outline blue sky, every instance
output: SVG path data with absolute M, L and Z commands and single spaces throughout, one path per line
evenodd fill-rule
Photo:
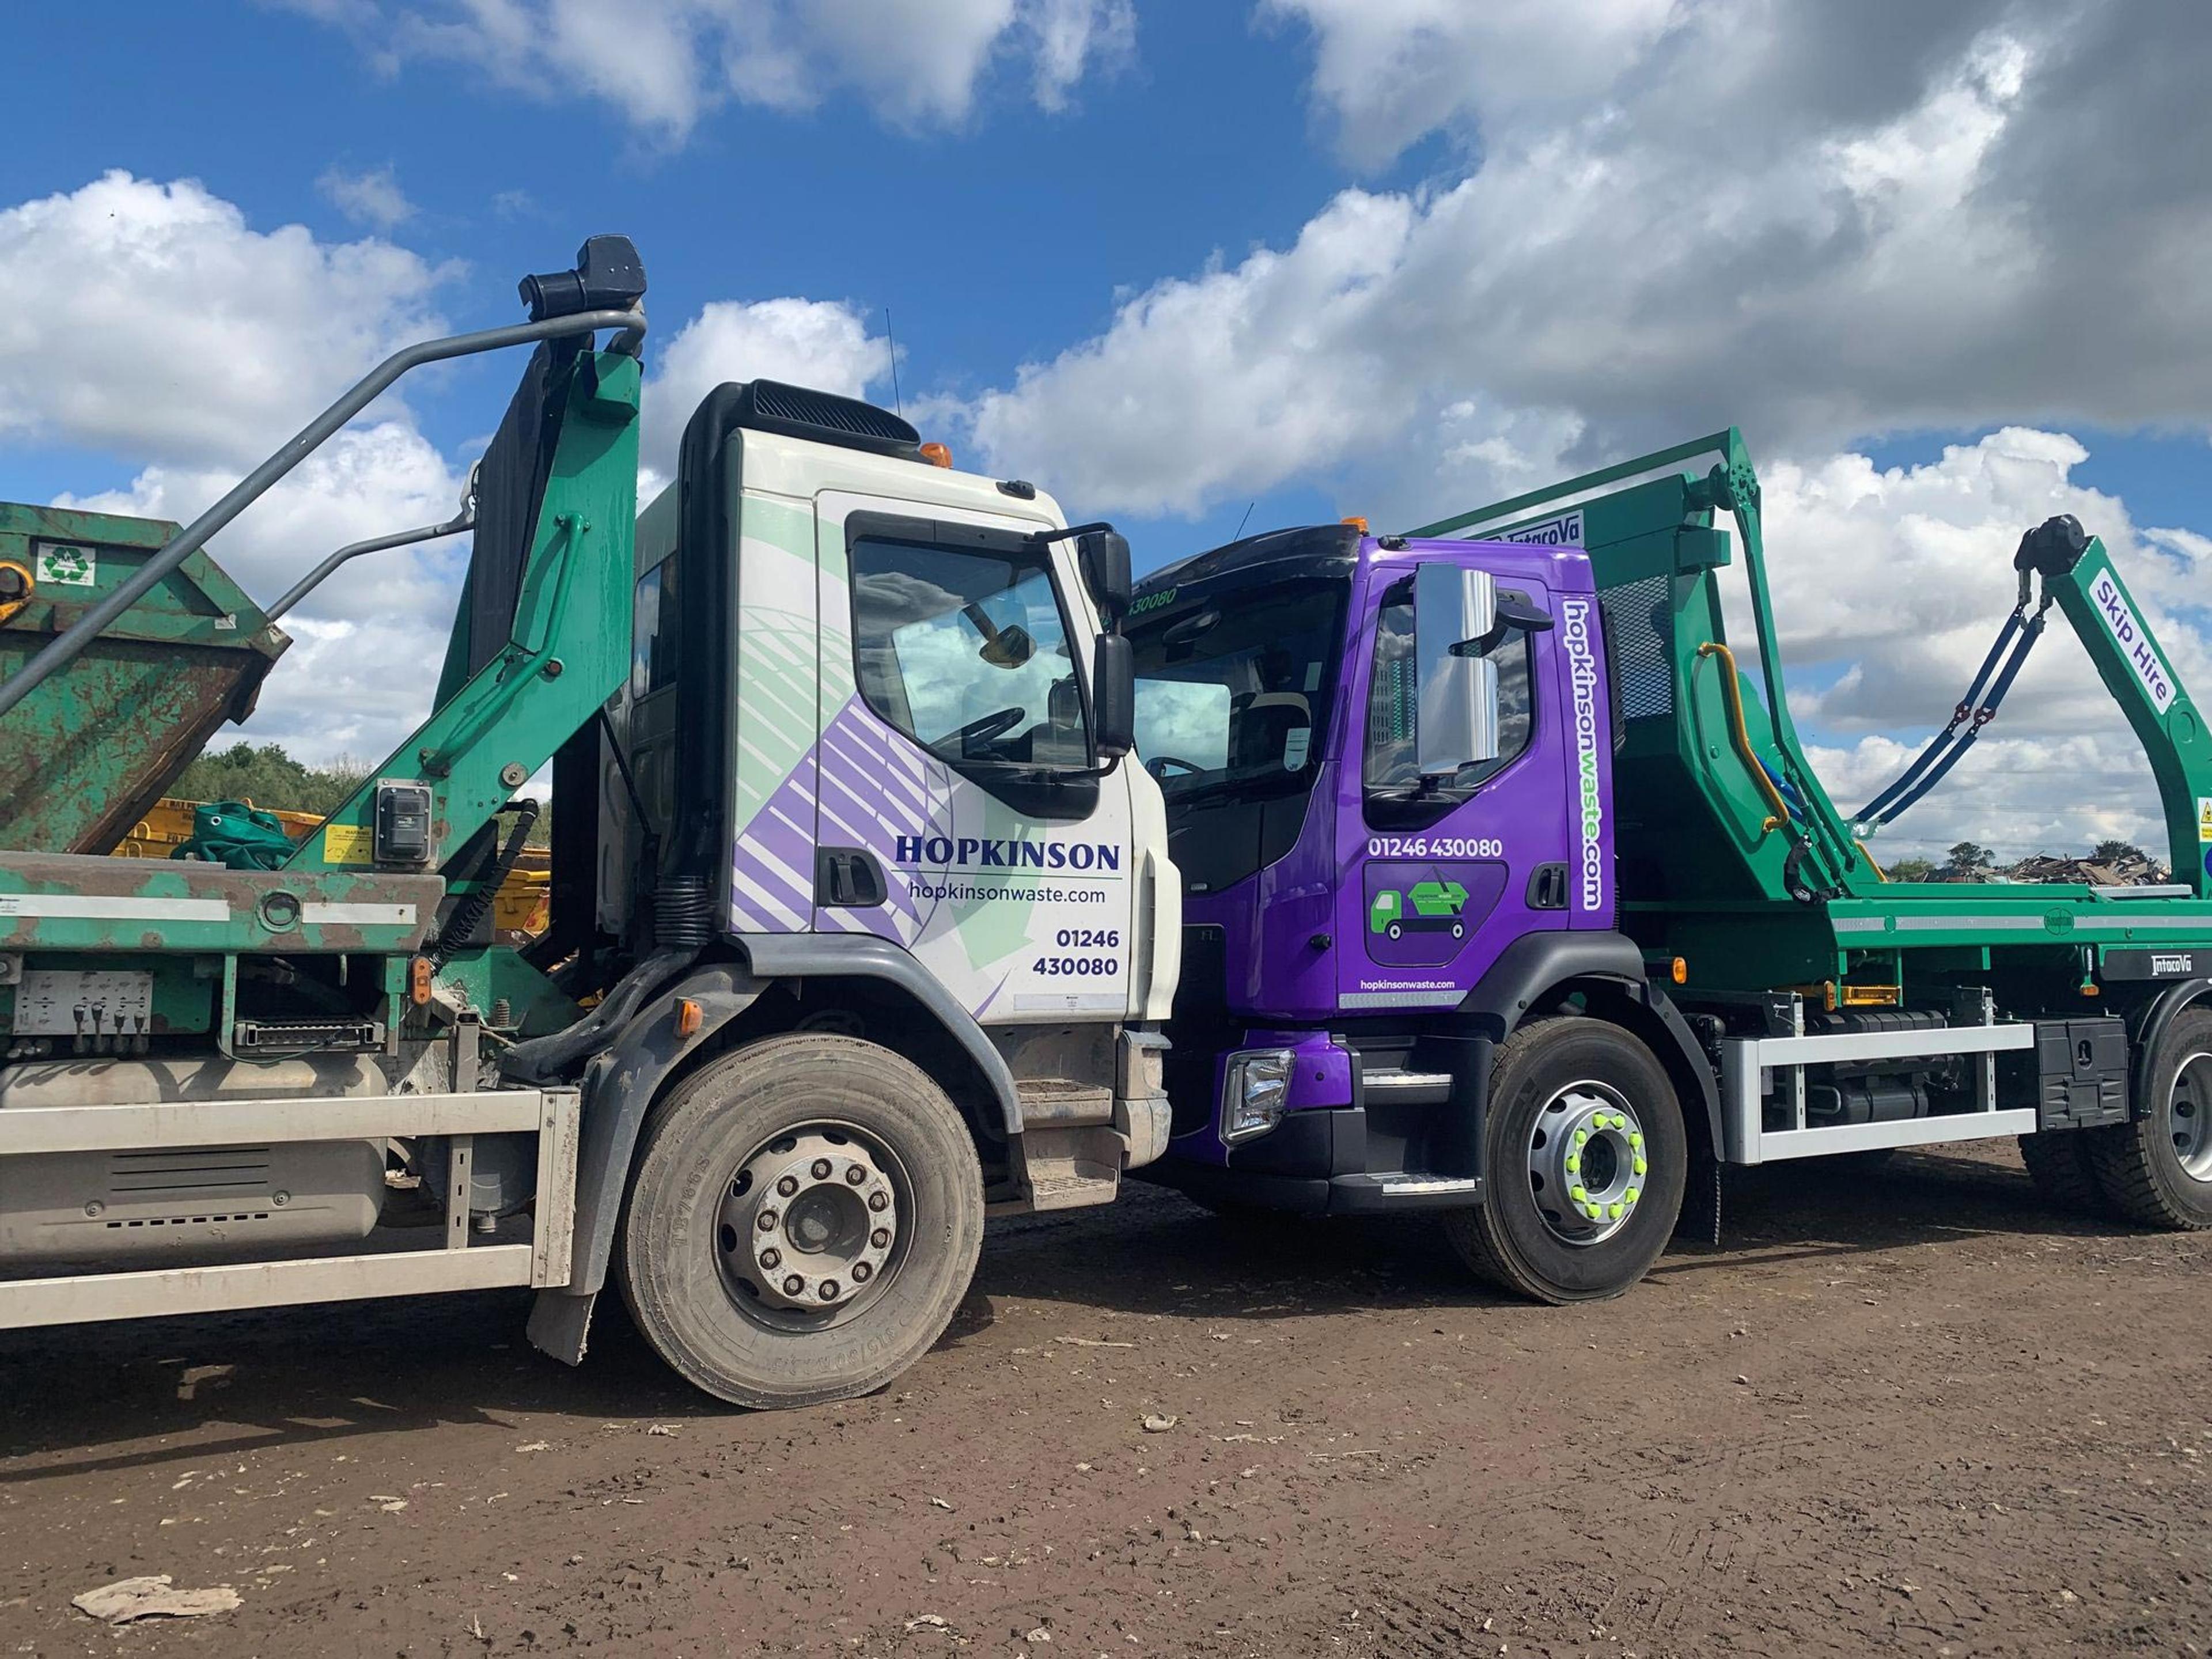
M 297 222 L 336 241 L 363 232 L 316 184 L 327 169 L 391 170 L 415 212 L 395 230 L 408 247 L 467 271 L 439 292 L 440 310 L 458 326 L 509 319 L 520 272 L 562 265 L 585 234 L 612 229 L 633 236 L 647 262 L 653 315 L 678 322 L 710 299 L 801 295 L 848 301 L 879 327 L 888 306 L 908 398 L 991 386 L 1110 321 L 1114 293 L 1294 234 L 1314 206 L 1352 175 L 1333 155 L 1303 96 L 1306 48 L 1293 26 L 1258 24 L 1239 5 L 1167 5 L 1143 14 L 1140 58 L 1080 88 L 1066 112 L 1038 109 L 1012 66 L 985 76 L 973 118 L 956 127 L 896 128 L 848 101 L 799 116 L 729 106 L 679 145 L 639 130 L 609 106 L 489 87 L 473 65 L 438 63 L 381 74 L 342 29 L 277 7 L 110 3 L 39 9 L 13 27 L 27 57 L 98 76 L 97 125 L 88 128 L 81 75 L 40 76 L 27 86 L 3 174 L 9 200 L 70 191 L 111 167 L 153 179 L 193 177 L 244 209 L 257 228 Z M 31 496 L 120 483 L 135 458 L 58 453 L 41 447 L 0 451 L 0 488 Z M 497 361 L 457 374 L 449 392 L 423 403 L 425 432 L 447 446 L 482 435 L 512 373 Z M 1156 564 L 1234 529 L 1242 501 L 1204 518 L 1141 526 L 1140 552 Z M 1334 503 L 1316 490 L 1273 490 L 1255 524 L 1332 514 Z
M 1033 477 L 1074 514 L 1122 522 L 1145 568 L 1253 528 L 1364 511 L 1382 525 L 1419 521 L 1736 421 L 1767 467 L 1777 581 L 1804 721 L 1847 800 L 1872 787 L 1948 708 L 2005 607 L 2010 544 L 2049 511 L 2075 510 L 2118 547 L 2184 671 L 2212 678 L 2200 530 L 2212 533 L 2212 302 L 2196 277 L 2212 241 L 2203 84 L 2212 70 L 2212 18 L 2154 0 L 1984 0 L 1844 8 L 1766 0 L 313 0 L 183 7 L 113 1 L 11 15 L 20 76 L 0 185 L 0 276 L 37 314 L 0 333 L 0 493 L 186 516 L 410 330 L 509 319 L 520 272 L 562 265 L 588 232 L 630 234 L 652 273 L 653 356 L 670 410 L 718 379 L 767 372 L 891 398 L 882 336 L 889 307 L 905 406 L 969 465 Z M 2108 739 L 2118 723 L 2071 646 L 2048 650 L 1945 804 L 1917 812 L 1900 848 L 1974 836 L 2018 850 L 2151 828 L 2146 775 Z M 337 541 L 435 514 L 496 418 L 515 366 L 494 361 L 416 383 L 217 552 L 258 593 Z M 418 711 L 422 677 L 392 669 L 432 657 L 459 562 L 450 549 L 349 575 L 309 615 L 253 728 L 313 751 L 380 752 Z

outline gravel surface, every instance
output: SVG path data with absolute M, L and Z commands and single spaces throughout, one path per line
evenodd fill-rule
M 1904 1156 L 1880 1175 L 1808 1168 L 1731 1174 L 1722 1247 L 1677 1249 L 1631 1297 L 1593 1309 L 1542 1310 L 1471 1288 L 1430 1222 L 1232 1224 L 1144 1187 L 1110 1209 L 999 1224 L 953 1332 L 898 1385 L 867 1401 L 801 1413 L 754 1416 L 723 1409 L 675 1382 L 605 1310 L 591 1359 L 572 1374 L 526 1347 L 524 1298 L 507 1294 L 0 1336 L 0 1654 L 514 1654 L 1541 1655 L 2201 1653 L 2212 1634 L 2212 1236 L 2157 1236 L 2046 1213 L 2008 1148 Z M 234 1587 L 235 1611 L 108 1627 L 72 1607 L 72 1597 L 116 1580 L 161 1573 L 179 1589 Z

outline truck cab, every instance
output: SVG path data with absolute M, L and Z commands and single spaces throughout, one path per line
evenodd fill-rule
M 1497 1011 L 1534 970 L 1601 959 L 1638 971 L 1635 950 L 1615 931 L 1608 831 L 1612 729 L 1589 566 L 1578 550 L 1534 543 L 1408 542 L 1343 524 L 1259 535 L 1170 566 L 1140 583 L 1128 628 L 1137 650 L 1138 750 L 1165 794 L 1170 852 L 1186 880 L 1183 963 L 1169 1067 L 1175 1134 L 1156 1175 L 1202 1198 L 1328 1212 L 1468 1206 L 1480 1197 L 1485 1171 L 1465 1108 L 1486 1086 L 1489 1052 L 1511 1023 Z

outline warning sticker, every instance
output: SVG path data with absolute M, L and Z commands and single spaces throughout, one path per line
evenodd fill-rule
M 52 542 L 36 543 L 34 579 L 40 585 L 92 586 L 95 584 L 97 564 L 94 549 L 88 545 Z
M 370 830 L 362 826 L 334 824 L 327 825 L 325 833 L 325 858 L 331 864 L 369 864 L 374 862 L 373 838 Z
M 2212 797 L 2198 797 L 2197 801 L 2199 837 L 2201 844 L 2212 844 Z

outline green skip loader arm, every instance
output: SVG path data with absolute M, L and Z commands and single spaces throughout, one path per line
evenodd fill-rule
M 2024 538 L 2017 563 L 2042 575 L 2045 599 L 2055 602 L 2078 635 L 2107 690 L 2123 709 L 2150 763 L 2165 817 L 2173 880 L 2200 898 L 2212 896 L 2212 733 L 2130 594 L 2100 538 L 2086 536 L 2072 517 L 2051 520 Z

